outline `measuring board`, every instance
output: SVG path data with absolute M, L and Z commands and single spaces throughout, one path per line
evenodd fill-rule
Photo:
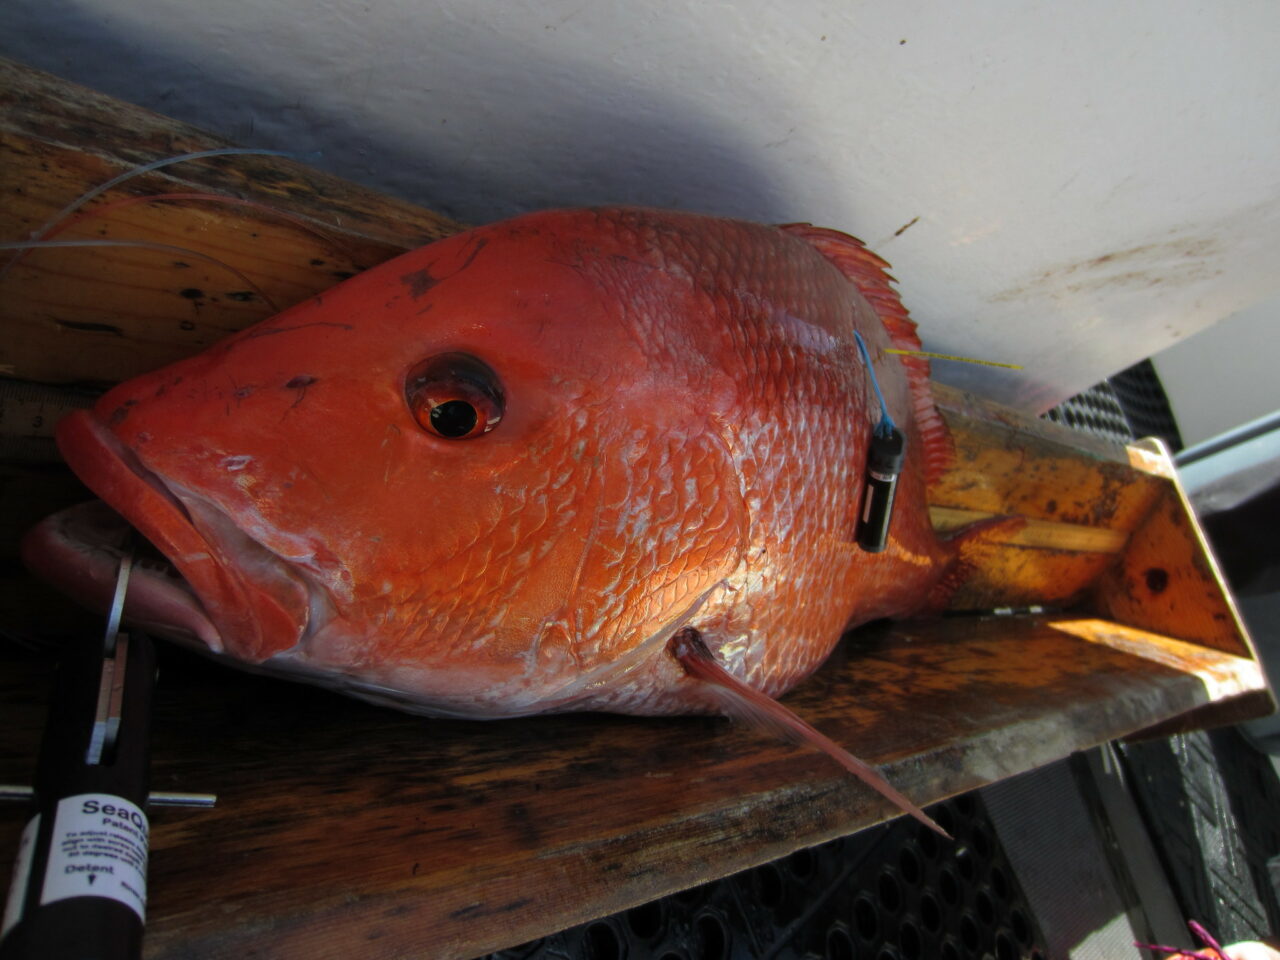
M 58 461 L 58 457 L 53 437 L 55 424 L 67 413 L 92 405 L 99 395 L 95 391 L 53 386 L 0 378 L 0 462 L 36 463 Z

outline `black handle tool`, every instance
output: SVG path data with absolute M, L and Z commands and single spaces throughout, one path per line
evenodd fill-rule
M 123 558 L 105 639 L 74 642 L 65 648 L 58 670 L 34 781 L 33 815 L 23 833 L 0 935 L 0 960 L 133 960 L 140 956 L 145 914 L 149 825 L 145 809 L 148 793 L 151 696 L 155 678 L 154 648 L 146 635 L 119 633 L 119 622 L 133 556 Z

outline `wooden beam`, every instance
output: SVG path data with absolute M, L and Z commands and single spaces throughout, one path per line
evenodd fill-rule
M 216 792 L 220 801 L 213 811 L 154 811 L 146 955 L 153 960 L 230 960 L 242 957 L 466 958 L 520 943 L 871 825 L 893 814 L 884 801 L 824 757 L 717 719 L 562 716 L 506 722 L 425 721 L 283 681 L 247 676 L 166 648 L 154 709 L 154 788 Z M 1258 689 L 1259 671 L 1254 661 L 1096 622 L 1038 617 L 911 622 L 862 632 L 787 700 L 791 708 L 881 769 L 914 799 L 933 801 L 1038 766 L 1223 696 Z M 29 660 L 6 662 L 0 676 L 6 723 L 0 726 L 0 779 L 27 783 L 44 709 L 46 665 Z M 0 809 L 0 873 L 15 849 L 25 813 Z
M 94 199 L 76 217 L 60 222 L 57 241 L 137 241 L 173 249 L 123 246 L 55 248 L 0 254 L 0 322 L 7 333 L 0 343 L 0 376 L 51 383 L 113 383 L 196 352 L 225 336 L 403 251 L 457 231 L 460 225 L 424 209 L 365 189 L 277 155 L 215 156 L 176 164 L 124 182 Z M 0 58 L 0 234 L 4 241 L 24 241 L 73 201 L 124 172 L 161 159 L 234 146 L 200 130 Z
M 1118 553 L 1128 540 L 1126 531 L 1031 519 L 1025 519 L 1025 525 L 1007 536 L 1003 542 L 1015 545 L 1068 551 Z M 931 506 L 929 512 L 934 528 L 942 532 L 952 532 L 972 523 L 1008 515 L 987 511 L 935 506 Z

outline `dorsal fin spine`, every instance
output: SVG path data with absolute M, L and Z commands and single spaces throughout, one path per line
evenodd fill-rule
M 922 350 L 922 345 L 915 326 L 892 283 L 897 283 L 888 272 L 889 264 L 855 238 L 841 232 L 804 223 L 781 224 L 780 229 L 808 243 L 850 280 L 880 318 L 895 348 L 906 350 Z M 954 450 L 949 433 L 934 403 L 930 383 L 930 364 L 925 357 L 901 356 L 899 360 L 907 375 L 913 401 L 913 412 L 922 444 L 926 483 L 933 484 L 954 460 Z

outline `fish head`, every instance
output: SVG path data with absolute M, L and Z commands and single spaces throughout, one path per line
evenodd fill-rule
M 745 515 L 723 425 L 739 389 L 718 354 L 715 310 L 691 283 L 647 254 L 644 239 L 601 228 L 590 211 L 537 214 L 448 238 L 379 266 L 190 358 L 123 383 L 58 426 L 59 449 L 85 483 L 162 553 L 174 570 L 137 569 L 125 610 L 134 621 L 244 663 L 287 672 L 420 711 L 454 715 L 517 715 L 567 707 L 653 663 L 668 638 L 737 564 L 743 547 Z M 54 517 L 27 538 L 27 562 L 68 590 L 105 606 L 115 561 L 77 539 L 76 522 Z M 78 521 L 105 530 L 112 522 L 100 511 Z

